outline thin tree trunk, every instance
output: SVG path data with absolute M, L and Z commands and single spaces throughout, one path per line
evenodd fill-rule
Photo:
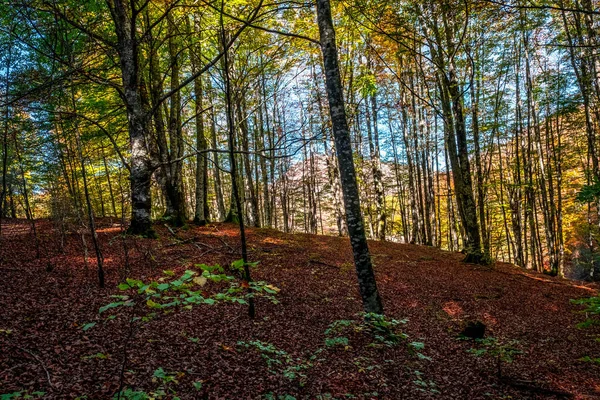
M 94 214 L 92 206 L 87 177 L 85 162 L 83 155 L 79 128 L 76 120 L 74 125 L 77 149 L 81 170 L 84 188 L 84 192 L 87 208 L 89 227 L 96 256 L 98 280 L 100 288 L 104 288 L 105 284 L 105 276 L 103 265 L 103 256 L 98 239 L 95 222 Z M 71 98 L 73 110 L 76 113 L 76 102 L 74 93 L 71 93 Z
M 201 226 L 206 224 L 208 217 L 205 213 L 207 206 L 206 202 L 208 185 L 207 180 L 207 157 L 205 151 L 207 146 L 204 129 L 203 90 L 203 83 L 200 75 L 194 81 L 195 113 L 196 135 L 196 154 L 195 185 L 195 198 L 194 223 Z M 192 74 L 195 74 L 200 66 L 199 53 L 201 54 L 201 49 L 200 44 L 195 48 L 190 48 L 190 57 L 192 61 Z M 199 16 L 194 15 L 194 32 L 201 32 L 200 25 Z M 201 44 L 202 37 L 200 34 L 199 41 Z
M 335 32 L 332 19 L 329 0 L 317 0 L 317 17 L 320 35 L 320 41 L 323 59 L 330 115 L 336 146 L 336 150 L 341 178 L 347 224 L 354 257 L 360 291 L 365 312 L 383 314 L 383 307 L 377 287 L 366 238 L 361 210 L 349 132 L 345 109 L 341 79 L 338 62 L 338 57 L 335 39 Z
M 252 280 L 250 273 L 247 254 L 247 248 L 242 203 L 240 198 L 237 180 L 237 163 L 235 155 L 234 139 L 235 137 L 235 124 L 233 114 L 231 96 L 229 61 L 228 52 L 225 48 L 227 41 L 223 21 L 222 11 L 220 17 L 221 39 L 222 48 L 225 49 L 223 59 L 225 83 L 226 109 L 229 138 L 228 142 L 229 148 L 230 168 L 232 187 L 233 202 L 235 202 L 237 210 L 239 214 L 239 223 L 242 257 L 244 273 L 244 278 L 248 287 L 250 293 L 250 284 Z M 248 312 L 251 319 L 255 318 L 255 306 L 253 297 L 249 297 L 248 300 L 249 307 Z M 221 1 L 221 12 L 224 5 L 224 0 Z

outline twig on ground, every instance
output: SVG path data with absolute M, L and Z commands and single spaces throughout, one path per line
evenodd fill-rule
M 53 384 L 52 382 L 50 373 L 45 364 L 38 356 L 29 350 L 18 346 L 14 346 L 18 349 L 32 356 L 44 370 L 46 375 L 47 380 L 50 387 L 53 388 Z

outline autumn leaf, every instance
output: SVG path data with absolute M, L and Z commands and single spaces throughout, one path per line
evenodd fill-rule
M 194 278 L 193 281 L 196 285 L 203 286 L 207 283 L 207 278 L 203 276 L 199 276 Z
M 278 293 L 282 290 L 281 289 L 271 284 L 267 284 L 266 286 L 265 284 L 265 289 L 266 288 L 270 289 L 276 293 Z

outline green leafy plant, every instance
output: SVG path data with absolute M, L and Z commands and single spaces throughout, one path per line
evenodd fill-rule
M 278 395 L 276 396 L 271 392 L 266 394 L 265 393 L 264 398 L 266 400 L 296 400 L 296 397 L 293 396 L 288 394 Z
M 364 319 L 366 326 L 371 332 L 378 343 L 379 342 L 390 347 L 395 345 L 408 338 L 408 336 L 397 328 L 401 324 L 406 324 L 408 320 L 400 320 L 390 319 L 381 314 L 369 313 L 364 314 Z
M 102 360 L 111 358 L 110 357 L 110 355 L 99 352 L 95 354 L 81 357 L 82 360 L 95 359 L 102 359 Z
M 45 392 L 39 391 L 32 391 L 26 390 L 28 391 L 20 391 L 9 393 L 4 394 L 0 394 L 0 400 L 25 399 L 34 399 L 43 397 L 45 394 Z
M 588 185 L 583 185 L 581 189 L 577 194 L 577 200 L 582 203 L 593 202 L 600 198 L 600 181 L 596 177 L 592 177 L 593 183 Z
M 572 300 L 570 301 L 574 304 L 586 306 L 581 312 L 586 314 L 586 320 L 578 324 L 577 323 L 577 328 L 582 329 L 588 328 L 593 326 L 600 325 L 600 318 L 597 316 L 600 316 L 600 295 L 591 297 Z M 600 357 L 595 358 L 588 356 L 586 356 L 579 359 L 579 361 L 587 362 L 593 364 L 600 365 Z M 596 338 L 596 341 L 600 342 L 600 338 Z
M 593 358 L 589 356 L 585 356 L 581 358 L 580 357 L 579 361 L 600 365 L 600 357 L 596 358 Z
M 349 340 L 347 337 L 343 337 L 339 336 L 339 337 L 330 338 L 326 338 L 325 341 L 325 345 L 328 347 L 340 346 L 347 347 L 349 346 Z
M 437 388 L 437 386 L 435 382 L 431 380 L 425 380 L 423 373 L 417 370 L 412 371 L 415 375 L 415 379 L 413 380 L 413 384 L 417 385 L 417 390 L 423 392 L 427 392 L 433 394 L 440 394 L 440 392 Z
M 379 366 L 372 358 L 361 356 L 354 358 L 352 362 L 357 368 L 358 372 L 362 373 L 371 371 L 382 368 L 380 364 Z
M 165 372 L 165 370 L 161 367 L 154 371 L 153 376 L 153 382 L 160 382 L 162 386 L 167 386 L 172 383 L 178 384 L 177 376 L 181 374 L 181 373 L 176 372 L 170 373 Z
M 142 391 L 136 391 L 129 388 L 127 388 L 122 391 L 121 392 L 114 395 L 113 400 L 119 399 L 128 400 L 149 400 L 151 396 L 147 393 Z
M 348 330 L 356 332 L 367 332 L 374 338 L 374 342 L 369 345 L 376 347 L 382 345 L 392 347 L 408 339 L 408 335 L 404 333 L 400 330 L 400 326 L 409 322 L 405 319 L 402 320 L 390 319 L 382 315 L 371 313 L 361 313 L 358 320 L 338 320 L 329 325 L 325 333 L 327 337 L 326 344 L 330 345 L 342 343 L 340 342 L 334 342 L 335 338 L 331 338 L 331 336 L 338 335 Z M 413 350 L 418 351 L 424 349 L 424 344 L 420 342 L 412 342 L 407 345 Z M 338 341 L 344 339 L 337 339 Z
M 285 351 L 270 343 L 258 340 L 246 342 L 241 341 L 236 344 L 243 348 L 257 350 L 265 361 L 270 372 L 291 380 L 299 380 L 301 386 L 305 384 L 306 376 L 305 371 L 313 366 L 315 362 L 325 361 L 324 357 L 319 359 L 319 355 L 328 349 L 332 349 L 342 346 L 346 349 L 350 348 L 350 339 L 343 333 L 360 332 L 368 332 L 376 341 L 369 346 L 394 346 L 409 337 L 398 329 L 399 325 L 406 324 L 407 320 L 396 320 L 373 314 L 359 314 L 359 318 L 355 320 L 337 320 L 330 324 L 325 331 L 324 345 L 305 358 L 294 358 Z M 355 364 L 360 371 L 365 372 L 381 367 L 378 365 L 373 365 L 372 360 L 364 357 L 355 358 Z M 426 346 L 421 342 L 411 342 L 406 344 L 422 361 L 431 359 L 419 352 Z
M 257 266 L 260 262 L 248 262 L 245 264 L 244 263 L 243 259 L 238 259 L 231 263 L 230 268 L 233 271 L 235 271 L 239 273 L 239 274 L 243 274 L 244 272 L 244 265 L 247 265 L 247 266 L 252 268 Z
M 586 314 L 587 318 L 584 322 L 578 324 L 577 327 L 581 329 L 590 327 L 596 325 L 600 325 L 600 318 L 597 317 L 600 316 L 600 295 L 591 297 L 571 300 L 572 303 L 578 305 L 584 305 L 585 307 L 581 312 Z
M 187 269 L 181 276 L 176 276 L 175 272 L 170 270 L 164 270 L 164 276 L 155 281 L 146 282 L 128 278 L 117 287 L 126 294 L 111 296 L 116 300 L 99 308 L 99 314 L 103 314 L 113 310 L 129 308 L 133 311 L 128 316 L 130 324 L 130 338 L 134 331 L 133 326 L 156 318 L 160 313 L 165 314 L 178 310 L 189 310 L 198 305 L 213 305 L 219 302 L 228 302 L 242 304 L 248 304 L 248 299 L 260 296 L 276 304 L 279 303 L 275 296 L 280 291 L 276 287 L 261 281 L 250 282 L 237 280 L 233 276 L 225 274 L 224 270 L 221 266 L 200 264 L 195 266 L 202 272 Z M 174 395 L 171 386 L 177 382 L 174 376 L 159 368 L 156 372 L 153 379 L 161 382 L 161 387 L 151 394 L 151 398 L 162 398 L 168 394 Z M 144 399 L 149 398 L 147 393 L 129 389 L 125 389 L 115 395 L 117 399 Z M 212 293 L 208 293 L 205 287 L 209 282 L 214 284 L 215 289 Z M 93 322 L 84 325 L 83 330 L 89 330 L 97 324 Z M 115 318 L 121 314 L 111 314 L 104 320 L 108 321 Z M 198 342 L 192 337 L 191 341 Z
M 261 356 L 267 363 L 268 368 L 271 373 L 282 376 L 291 381 L 298 380 L 302 387 L 306 382 L 306 375 L 304 371 L 312 367 L 315 360 L 322 349 L 319 349 L 308 358 L 294 358 L 285 351 L 278 348 L 270 343 L 257 340 L 248 342 L 241 341 L 236 344 L 247 349 L 252 348 L 258 351 Z
M 186 270 L 181 276 L 176 277 L 174 272 L 169 270 L 164 271 L 165 276 L 155 281 L 146 282 L 139 280 L 128 278 L 117 287 L 122 291 L 129 293 L 125 295 L 113 295 L 114 301 L 99 308 L 99 315 L 111 310 L 126 307 L 132 307 L 138 304 L 144 304 L 148 312 L 142 316 L 133 317 L 134 321 L 140 320 L 146 322 L 156 317 L 159 310 L 165 313 L 177 308 L 190 310 L 195 306 L 204 304 L 212 305 L 218 302 L 229 302 L 241 304 L 248 304 L 248 299 L 252 297 L 264 297 L 277 305 L 278 301 L 275 296 L 280 289 L 263 281 L 243 282 L 237 281 L 235 277 L 225 274 L 223 268 L 218 265 L 209 266 L 204 264 L 196 265 L 201 271 Z M 210 295 L 206 293 L 205 286 L 210 282 L 218 284 L 227 283 L 226 287 L 217 292 Z M 84 325 L 82 330 L 87 331 L 95 326 L 97 322 L 92 322 Z M 110 315 L 107 320 L 114 319 L 117 315 Z
M 481 339 L 476 339 L 474 340 L 478 347 L 471 348 L 467 351 L 477 357 L 486 356 L 496 360 L 496 364 L 498 377 L 502 377 L 502 363 L 512 363 L 516 355 L 524 353 L 519 348 L 519 341 L 515 340 L 509 340 L 503 341 L 493 337 L 489 337 Z
M 341 332 L 344 328 L 354 326 L 357 322 L 353 320 L 337 320 L 332 323 L 328 327 L 325 332 L 325 335 L 330 335 L 332 334 Z
M 137 391 L 130 388 L 127 388 L 118 393 L 113 396 L 113 399 L 136 400 L 146 400 L 163 399 L 168 398 L 174 400 L 180 400 L 180 398 L 176 396 L 176 391 L 175 387 L 179 384 L 178 378 L 184 375 L 180 372 L 167 372 L 161 367 L 154 371 L 152 381 L 159 384 L 156 390 L 149 393 L 142 391 Z M 196 381 L 193 386 L 198 390 L 200 389 L 196 387 Z

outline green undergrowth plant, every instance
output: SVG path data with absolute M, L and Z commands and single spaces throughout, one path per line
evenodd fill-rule
M 121 391 L 114 394 L 113 400 L 150 400 L 161 399 L 182 400 L 177 394 L 177 389 L 180 383 L 179 381 L 185 374 L 182 372 L 167 372 L 161 367 L 154 371 L 152 379 L 152 382 L 157 385 L 156 389 L 149 392 L 139 390 L 135 390 L 131 388 L 126 388 Z M 202 387 L 202 382 L 198 381 L 193 383 L 193 386 L 196 391 L 200 391 Z
M 366 346 L 369 348 L 393 347 L 405 342 L 410 353 L 420 360 L 432 361 L 430 358 L 421 353 L 425 346 L 423 342 L 408 341 L 409 336 L 400 330 L 400 326 L 406 324 L 408 320 L 400 320 L 390 319 L 382 315 L 360 313 L 357 319 L 337 320 L 330 324 L 324 333 L 324 343 L 306 357 L 293 357 L 288 353 L 271 343 L 258 340 L 245 342 L 240 340 L 237 344 L 241 351 L 250 349 L 258 352 L 266 362 L 269 372 L 292 381 L 297 381 L 302 388 L 306 383 L 306 371 L 313 367 L 317 362 L 325 362 L 329 351 L 340 349 L 347 351 L 352 348 L 349 337 L 353 333 L 366 333 L 373 338 L 373 342 Z M 373 359 L 366 357 L 356 357 L 353 362 L 360 372 L 367 372 L 382 368 Z M 422 381 L 429 392 L 436 393 L 435 384 L 431 381 Z M 423 390 L 423 384 L 419 383 L 417 390 Z M 270 397 L 274 399 L 280 397 Z
M 592 297 L 570 300 L 573 304 L 586 306 L 581 312 L 586 314 L 586 320 L 578 324 L 577 328 L 581 329 L 588 328 L 592 326 L 600 325 L 600 294 Z
M 425 346 L 423 342 L 409 341 L 409 336 L 401 330 L 401 326 L 406 325 L 408 321 L 407 319 L 398 320 L 389 318 L 383 315 L 371 313 L 360 313 L 357 319 L 349 320 L 338 320 L 329 325 L 325 332 L 326 342 L 332 345 L 341 344 L 348 346 L 348 339 L 340 334 L 355 332 L 358 333 L 363 332 L 371 336 L 373 340 L 368 346 L 371 347 L 393 347 L 401 343 L 406 343 L 411 353 L 416 355 L 419 359 L 428 360 L 431 359 L 420 352 Z
M 585 356 L 579 359 L 579 361 L 580 361 L 593 364 L 600 366 L 600 357 L 596 358 L 593 358 L 589 356 Z
M 235 272 L 241 276 L 244 276 L 244 266 L 246 265 L 250 268 L 254 268 L 258 266 L 259 262 L 248 262 L 244 264 L 244 263 L 243 259 L 238 259 L 230 264 L 230 270 L 234 272 Z
M 35 399 L 42 398 L 46 393 L 42 391 L 31 391 L 27 390 L 25 391 L 21 390 L 23 391 L 18 391 L 10 393 L 2 394 L 0 394 L 0 400 L 25 399 Z
M 285 351 L 278 348 L 274 344 L 258 340 L 246 342 L 240 341 L 236 344 L 243 349 L 253 349 L 259 352 L 262 358 L 266 361 L 269 372 L 275 375 L 278 375 L 291 381 L 297 381 L 302 388 L 306 383 L 306 376 L 305 371 L 313 367 L 315 361 L 323 361 L 323 359 L 318 359 L 318 354 L 324 350 L 319 349 L 306 358 L 301 357 L 295 358 Z
M 226 302 L 242 304 L 248 304 L 248 298 L 262 297 L 275 304 L 279 303 L 275 295 L 281 290 L 263 281 L 255 281 L 249 282 L 237 279 L 233 276 L 225 273 L 224 268 L 218 265 L 211 265 L 200 264 L 195 266 L 199 271 L 187 270 L 178 277 L 173 270 L 164 270 L 164 276 L 156 280 L 147 282 L 130 278 L 118 285 L 118 288 L 127 294 L 113 295 L 114 301 L 101 307 L 98 312 L 105 315 L 120 308 L 129 308 L 140 304 L 147 312 L 132 317 L 132 322 L 138 321 L 147 322 L 153 319 L 160 313 L 170 313 L 177 309 L 190 310 L 195 306 L 202 305 L 213 305 L 219 302 Z M 218 284 L 215 292 L 208 292 L 208 283 Z M 95 327 L 96 321 L 83 325 L 84 331 Z M 109 320 L 116 318 L 114 313 L 105 318 Z
M 581 312 L 586 314 L 586 320 L 576 325 L 580 329 L 584 329 L 600 325 L 600 293 L 598 295 L 586 298 L 576 299 L 570 301 L 574 304 L 586 306 Z M 597 365 L 600 365 L 600 357 L 594 357 L 586 356 L 579 359 L 579 361 L 585 362 Z M 600 343 L 600 336 L 595 340 Z
M 437 384 L 432 380 L 426 379 L 423 373 L 417 370 L 412 371 L 415 376 L 413 382 L 416 386 L 418 391 L 425 393 L 440 394 L 440 392 L 437 387 Z
M 270 392 L 266 394 L 262 397 L 266 400 L 297 400 L 296 397 L 293 396 L 288 394 L 276 395 Z
M 520 342 L 512 339 L 508 340 L 503 340 L 493 337 L 486 337 L 488 338 L 474 339 L 476 346 L 471 348 L 467 351 L 477 357 L 487 357 L 496 360 L 496 369 L 498 377 L 502 378 L 502 367 L 503 363 L 509 364 L 513 362 L 515 357 L 523 352 L 520 348 Z M 464 340 L 464 338 L 459 338 Z
M 132 340 L 139 326 L 152 320 L 159 316 L 179 311 L 191 310 L 195 307 L 201 305 L 213 305 L 219 302 L 226 302 L 247 305 L 251 299 L 261 297 L 270 301 L 275 304 L 279 304 L 276 296 L 280 289 L 263 281 L 248 281 L 226 274 L 224 268 L 218 265 L 199 264 L 195 266 L 198 270 L 187 270 L 178 277 L 174 271 L 166 270 L 161 278 L 147 282 L 130 278 L 118 285 L 119 289 L 126 294 L 112 295 L 114 301 L 99 308 L 99 315 L 109 315 L 104 318 L 105 323 L 118 317 L 126 317 L 129 323 L 128 333 L 124 335 L 124 342 L 123 347 L 127 350 L 127 343 Z M 150 396 L 146 393 L 124 388 L 124 372 L 128 362 L 127 351 L 125 351 L 122 358 L 120 382 L 120 388 L 117 393 L 118 399 L 147 399 L 162 398 L 155 396 Z M 82 330 L 86 331 L 96 326 L 98 322 L 91 322 L 83 325 Z M 154 376 L 160 378 L 163 384 L 170 383 L 168 375 L 162 376 Z M 131 310 L 124 313 L 114 312 L 123 309 Z M 239 261 L 233 263 L 238 266 Z

